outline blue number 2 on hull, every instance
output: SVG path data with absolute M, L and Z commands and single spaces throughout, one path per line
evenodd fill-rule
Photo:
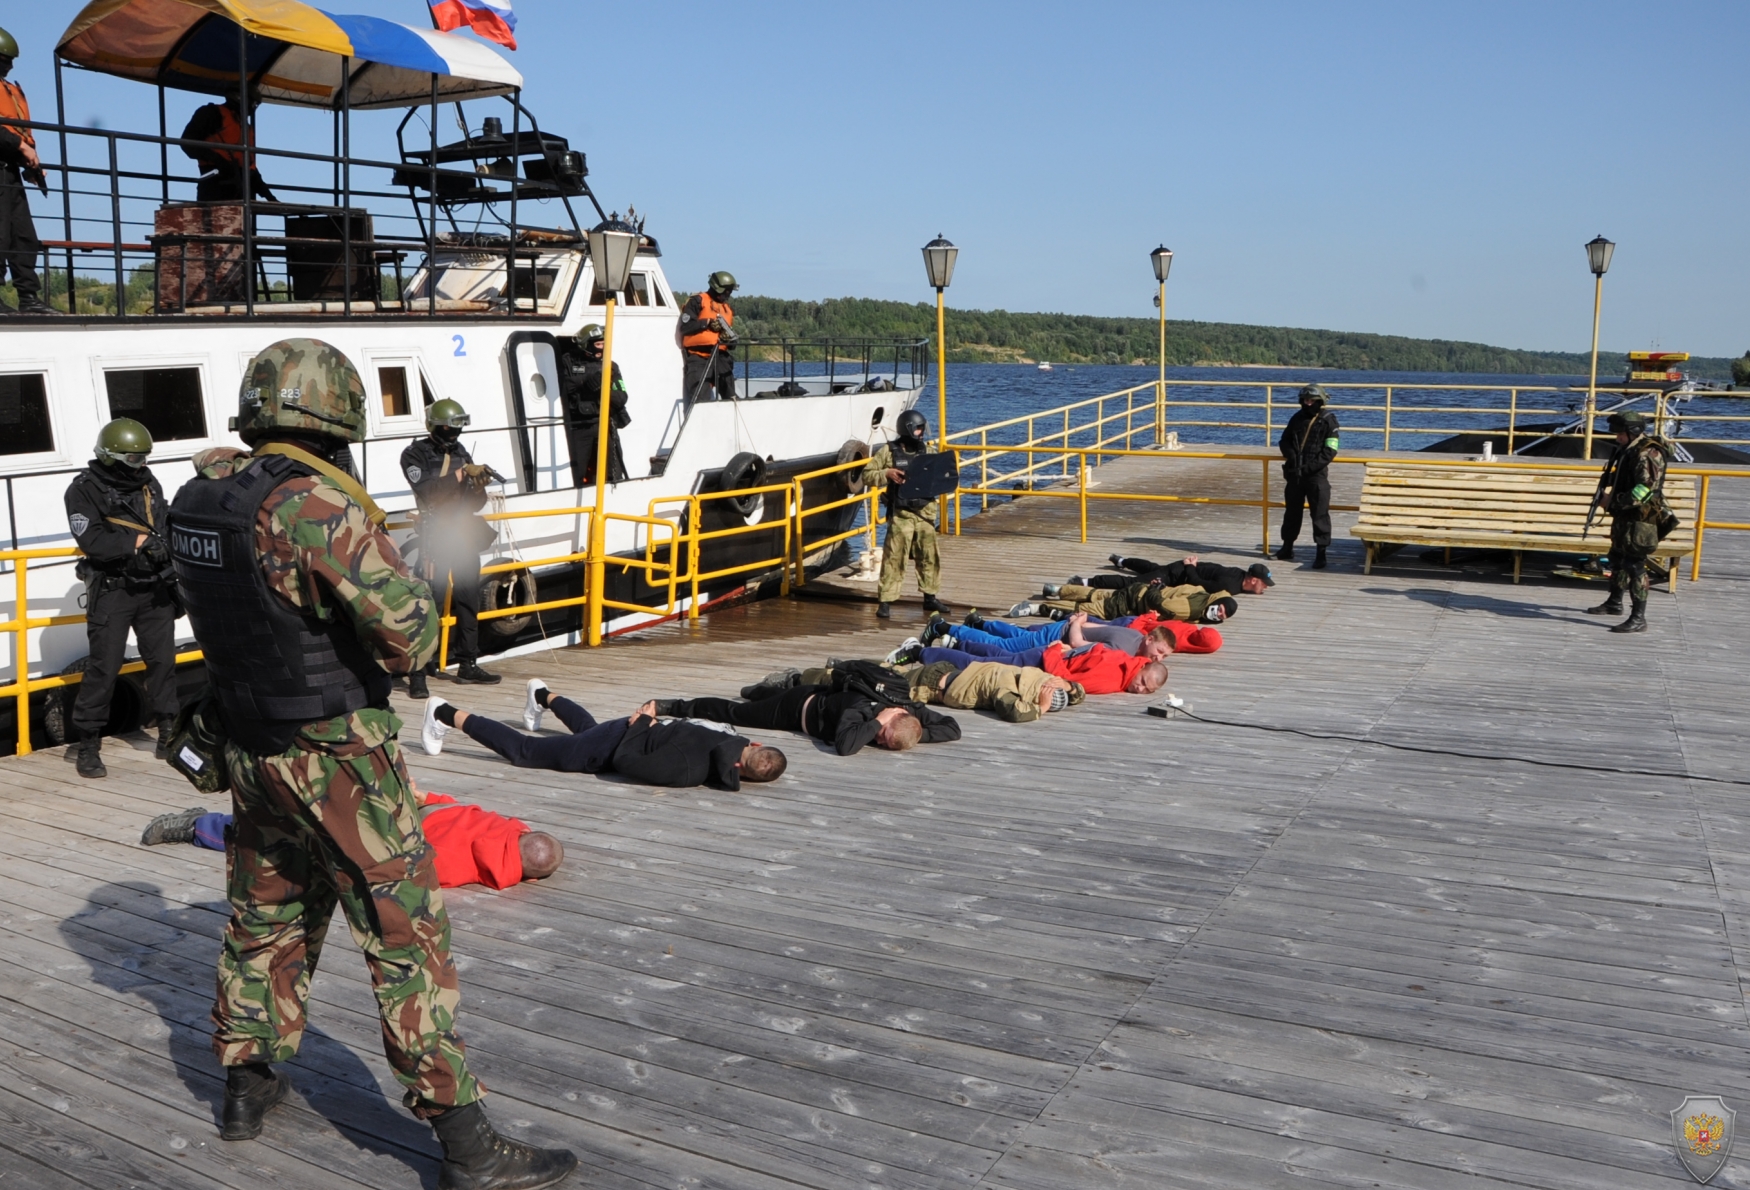
M 456 345 L 453 354 L 456 357 L 465 357 L 466 355 L 464 336 L 460 334 L 452 335 L 452 340 Z

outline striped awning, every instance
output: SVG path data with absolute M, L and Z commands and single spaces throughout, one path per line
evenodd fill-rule
M 468 38 L 409 26 L 369 16 L 332 14 L 294 0 L 92 0 L 76 17 L 58 42 L 57 53 L 64 61 L 111 75 L 212 95 L 235 93 L 239 72 L 239 26 L 246 33 L 246 70 L 266 103 L 339 108 L 344 64 L 351 62 L 350 106 L 361 109 L 411 106 L 429 101 L 435 76 L 440 100 L 450 101 L 501 95 L 520 89 L 523 76 L 493 49 Z

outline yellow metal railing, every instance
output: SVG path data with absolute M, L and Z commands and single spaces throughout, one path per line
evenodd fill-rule
M 778 570 L 783 593 L 805 584 L 807 555 L 862 534 L 874 545 L 876 488 L 872 488 L 808 506 L 805 485 L 808 481 L 864 468 L 865 460 L 852 460 L 758 487 L 655 499 L 647 515 L 606 513 L 607 522 L 631 524 L 643 539 L 642 556 L 607 556 L 603 563 L 620 571 L 641 570 L 645 587 L 661 597 L 650 603 L 603 599 L 602 607 L 663 618 L 679 615 L 684 597 L 689 618 L 698 618 L 702 585 L 726 577 Z M 14 618 L 0 622 L 0 633 L 14 634 L 14 677 L 0 688 L 0 698 L 13 698 L 17 709 L 17 755 L 32 752 L 29 705 L 32 693 L 79 684 L 82 674 L 31 676 L 28 667 L 30 632 L 85 623 L 85 614 L 30 616 L 28 602 L 30 563 L 47 560 L 65 561 L 82 555 L 75 547 L 39 549 L 0 550 L 0 566 L 11 564 L 14 582 Z M 777 554 L 710 570 L 700 569 L 701 543 L 781 530 L 781 549 Z M 704 510 L 715 502 L 780 496 L 783 516 L 709 530 L 702 529 Z M 806 535 L 806 520 L 860 503 L 869 506 L 868 524 L 810 541 Z M 588 583 L 579 595 L 480 611 L 477 619 L 488 620 L 589 605 Z M 587 550 L 525 562 L 515 561 L 482 567 L 482 576 L 592 561 Z M 496 521 L 595 516 L 594 506 L 487 513 L 485 520 Z M 439 664 L 447 664 L 454 585 L 446 580 L 439 646 Z M 658 506 L 679 505 L 685 528 L 672 516 L 656 515 Z M 199 649 L 178 653 L 178 664 L 202 659 Z M 145 664 L 137 660 L 122 667 L 121 673 L 140 672 Z M 386 526 L 395 529 L 412 527 L 414 520 L 397 520 Z

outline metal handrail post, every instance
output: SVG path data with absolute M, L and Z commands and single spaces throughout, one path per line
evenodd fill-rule
M 116 137 L 112 134 L 108 136 L 113 252 L 115 276 L 115 309 L 118 317 L 125 313 L 124 276 L 119 180 L 118 147 Z
M 803 490 L 801 481 L 798 479 L 793 481 L 797 526 L 795 560 L 796 570 L 793 588 L 799 590 L 806 584 L 805 563 L 805 536 L 803 530 Z
M 1517 405 L 1518 388 L 1510 388 L 1510 398 L 1507 454 L 1511 457 L 1515 452 Z
M 443 611 L 440 620 L 440 637 L 437 661 L 440 670 L 447 667 L 447 653 L 451 626 L 454 588 L 453 570 L 446 571 L 446 588 Z
M 1266 416 L 1264 426 L 1264 446 L 1270 445 L 1270 440 L 1273 430 L 1273 385 L 1265 384 L 1265 412 Z
M 1262 553 L 1267 559 L 1270 554 L 1270 518 L 1269 483 L 1270 461 L 1265 459 L 1261 461 L 1262 482 L 1260 503 L 1261 507 Z
M 1696 515 L 1695 544 L 1692 556 L 1691 581 L 1697 581 L 1699 576 L 1704 534 L 1707 524 L 1707 511 L 1709 500 L 1711 476 L 1703 475 L 1702 486 Z
M 72 169 L 69 156 L 69 147 L 67 135 L 62 60 L 57 52 L 54 56 L 58 136 L 60 156 L 64 238 L 68 245 L 65 251 L 66 265 L 67 302 L 69 315 L 76 313 L 73 251 L 72 244 L 75 238 L 73 233 L 71 207 Z M 45 290 L 52 293 L 52 267 L 46 271 L 44 280 Z M 45 260 L 53 259 L 45 251 Z
M 253 149 L 255 122 L 248 101 L 247 30 L 239 23 L 238 59 L 239 65 L 239 111 L 242 115 L 243 142 L 241 146 L 242 196 L 243 277 L 245 284 L 245 313 L 253 318 L 255 311 L 255 285 L 253 255 L 253 176 L 254 162 Z
M 1078 483 L 1079 491 L 1080 519 L 1080 541 L 1085 544 L 1087 540 L 1087 524 L 1088 502 L 1087 475 L 1088 465 L 1086 451 L 1079 453 Z
M 350 317 L 352 312 L 353 258 L 351 243 L 352 222 L 350 160 L 350 98 L 351 56 L 342 56 L 342 160 L 341 164 L 342 196 L 343 263 L 342 270 L 343 291 L 342 308 L 343 317 Z
M 31 754 L 29 703 L 28 625 L 27 586 L 28 559 L 21 557 L 14 560 L 15 594 L 14 630 L 16 635 L 15 654 L 17 744 L 15 753 L 21 757 Z
M 1385 390 L 1383 450 L 1390 451 L 1391 447 L 1392 415 L 1392 403 L 1393 391 L 1392 386 L 1386 385 Z
M 688 517 L 688 558 L 690 593 L 688 619 L 696 621 L 699 617 L 700 570 L 699 527 L 701 512 L 701 502 L 696 495 L 689 498 Z

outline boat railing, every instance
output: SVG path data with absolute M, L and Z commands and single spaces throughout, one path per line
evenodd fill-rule
M 745 337 L 736 341 L 741 393 L 756 397 L 756 386 L 777 382 L 779 386 L 770 395 L 812 395 L 819 392 L 881 391 L 868 386 L 883 381 L 896 390 L 916 389 L 929 381 L 930 340 L 926 338 L 889 337 L 823 336 L 810 338 L 772 337 Z M 763 367 L 754 375 L 754 364 L 779 366 L 776 375 Z M 796 387 L 787 392 L 781 387 L 786 384 Z
M 565 295 L 541 294 L 541 254 L 585 242 L 568 199 L 587 190 L 546 181 L 445 167 L 434 156 L 413 154 L 396 161 L 250 145 L 248 154 L 280 201 L 196 202 L 196 173 L 179 171 L 184 149 L 212 149 L 205 141 L 36 120 L 13 122 L 35 131 L 47 194 L 29 194 L 44 247 L 45 300 L 81 317 L 131 317 L 188 312 L 243 314 L 319 313 L 343 317 L 390 312 L 482 318 L 548 315 Z M 504 283 L 490 301 L 449 302 L 428 282 L 410 297 L 414 274 L 456 251 L 502 258 Z M 465 229 L 452 217 L 455 204 L 506 204 L 508 217 L 496 217 L 485 236 Z M 560 227 L 531 227 L 528 215 L 536 203 L 555 199 L 565 206 Z M 43 233 L 59 223 L 60 237 Z
M 807 559 L 850 538 L 865 535 L 874 546 L 876 489 L 848 481 L 839 485 L 843 493 L 809 504 L 808 483 L 833 475 L 860 472 L 867 460 L 853 459 L 800 474 L 782 482 L 746 488 L 652 499 L 647 514 L 607 512 L 608 529 L 619 526 L 636 540 L 635 548 L 600 559 L 608 570 L 641 572 L 644 600 L 602 598 L 598 606 L 642 617 L 629 631 L 683 615 L 696 619 L 704 605 L 705 586 L 727 578 L 778 571 L 781 594 L 807 582 Z M 30 634 L 85 623 L 84 613 L 31 614 L 28 579 L 34 562 L 60 566 L 83 555 L 76 547 L 0 550 L 0 568 L 10 568 L 13 585 L 11 618 L 0 622 L 0 634 L 12 636 L 13 679 L 0 687 L 0 700 L 14 701 L 18 755 L 32 751 L 31 696 L 64 689 L 82 681 L 81 672 L 30 675 Z M 578 595 L 482 609 L 477 618 L 488 621 L 591 606 L 587 576 L 595 556 L 587 548 L 566 554 L 493 563 L 481 569 L 486 577 L 579 563 L 587 579 Z M 593 541 L 590 522 L 598 510 L 592 505 L 487 513 L 483 519 L 496 523 L 561 519 L 579 542 Z M 768 555 L 702 570 L 704 543 L 754 534 L 771 534 L 778 548 Z M 706 509 L 728 502 L 743 503 L 751 497 L 783 506 L 781 519 L 761 517 L 707 529 Z M 866 505 L 865 523 L 848 531 L 810 535 L 810 521 L 854 505 Z M 447 665 L 454 589 L 446 574 L 438 651 L 439 662 Z M 415 527 L 417 520 L 402 514 L 385 525 L 393 530 Z M 603 639 L 603 624 L 584 625 L 586 639 Z M 202 659 L 199 649 L 179 652 L 178 664 Z M 145 665 L 136 661 L 123 666 L 122 673 L 139 672 Z

